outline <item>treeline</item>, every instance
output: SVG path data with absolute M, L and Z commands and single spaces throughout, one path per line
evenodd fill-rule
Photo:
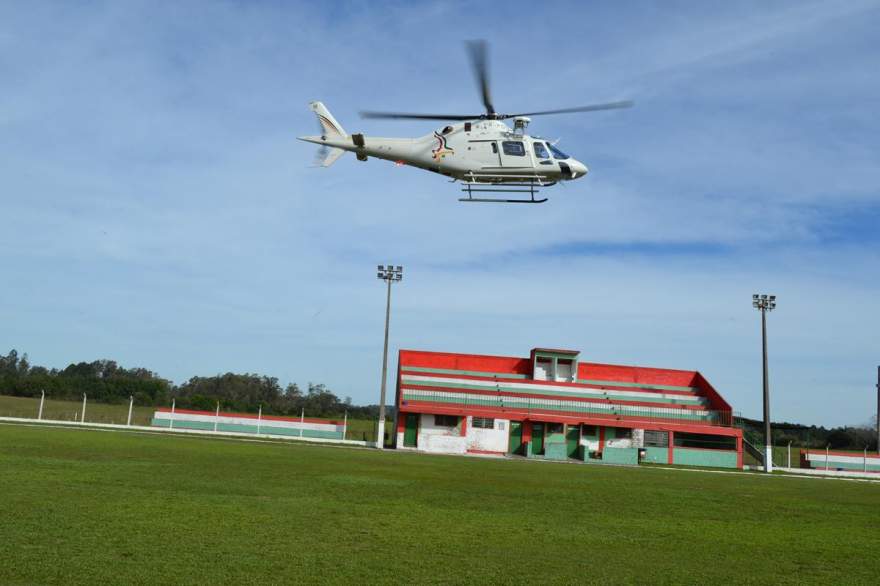
M 31 365 L 26 354 L 20 355 L 14 349 L 5 356 L 0 355 L 0 394 L 29 397 L 39 397 L 42 390 L 52 399 L 80 400 L 84 392 L 90 401 L 106 403 L 125 403 L 133 396 L 137 405 L 169 406 L 174 398 L 177 407 L 202 410 L 214 410 L 219 402 L 221 410 L 256 413 L 261 407 L 265 414 L 298 416 L 304 411 L 309 417 L 340 417 L 347 412 L 350 418 L 374 418 L 378 416 L 378 405 L 354 406 L 349 396 L 342 400 L 323 384 L 309 384 L 305 392 L 293 383 L 282 388 L 277 378 L 248 373 L 242 374 L 229 373 L 208 377 L 193 377 L 181 385 L 177 385 L 144 368 L 124 368 L 112 360 L 99 360 L 74 364 L 60 370 Z
M 861 450 L 866 447 L 872 451 L 877 451 L 877 436 L 876 429 L 872 429 L 869 425 L 828 428 L 817 426 L 808 426 L 786 422 L 773 422 L 771 426 L 772 444 L 778 446 L 786 446 L 790 441 L 792 446 L 810 448 L 824 448 Z M 742 418 L 741 422 L 746 438 L 758 442 L 763 445 L 764 434 L 762 421 Z

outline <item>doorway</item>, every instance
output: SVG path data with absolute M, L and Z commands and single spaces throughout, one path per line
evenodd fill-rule
M 581 430 L 580 425 L 569 425 L 566 434 L 567 453 L 568 457 L 577 459 L 579 455 L 580 434 Z
M 510 424 L 508 453 L 516 455 L 522 455 L 522 422 L 518 421 L 511 421 Z
M 419 414 L 415 413 L 406 413 L 404 439 L 403 443 L 404 447 L 417 447 L 418 424 Z
M 532 422 L 532 438 L 531 442 L 532 446 L 531 455 L 542 455 L 544 452 L 544 441 L 545 425 L 541 422 Z

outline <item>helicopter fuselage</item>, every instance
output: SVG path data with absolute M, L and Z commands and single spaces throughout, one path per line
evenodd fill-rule
M 587 166 L 561 152 L 549 140 L 525 134 L 521 129 L 513 130 L 501 121 L 486 119 L 451 124 L 419 138 L 390 138 L 365 136 L 361 134 L 346 135 L 329 133 L 319 136 L 305 136 L 301 140 L 356 153 L 359 160 L 366 160 L 370 157 L 392 161 L 400 165 L 407 165 L 431 171 L 463 182 L 497 184 L 533 181 L 548 183 L 577 179 L 589 173 Z

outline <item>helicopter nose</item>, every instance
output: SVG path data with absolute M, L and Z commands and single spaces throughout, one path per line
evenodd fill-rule
M 584 164 L 576 160 L 572 160 L 569 164 L 571 171 L 572 175 L 572 179 L 578 178 L 587 174 L 589 171 L 588 167 Z

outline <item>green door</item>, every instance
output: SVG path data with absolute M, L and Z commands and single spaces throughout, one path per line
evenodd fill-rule
M 566 437 L 567 449 L 567 454 L 569 458 L 577 458 L 579 454 L 580 425 L 569 425 L 567 431 Z
M 510 421 L 509 448 L 508 452 L 511 454 L 522 454 L 522 422 L 516 421 Z
M 418 414 L 414 413 L 407 413 L 406 418 L 404 438 L 404 447 L 417 447 Z
M 540 422 L 532 422 L 532 454 L 539 455 L 544 453 L 544 424 Z

